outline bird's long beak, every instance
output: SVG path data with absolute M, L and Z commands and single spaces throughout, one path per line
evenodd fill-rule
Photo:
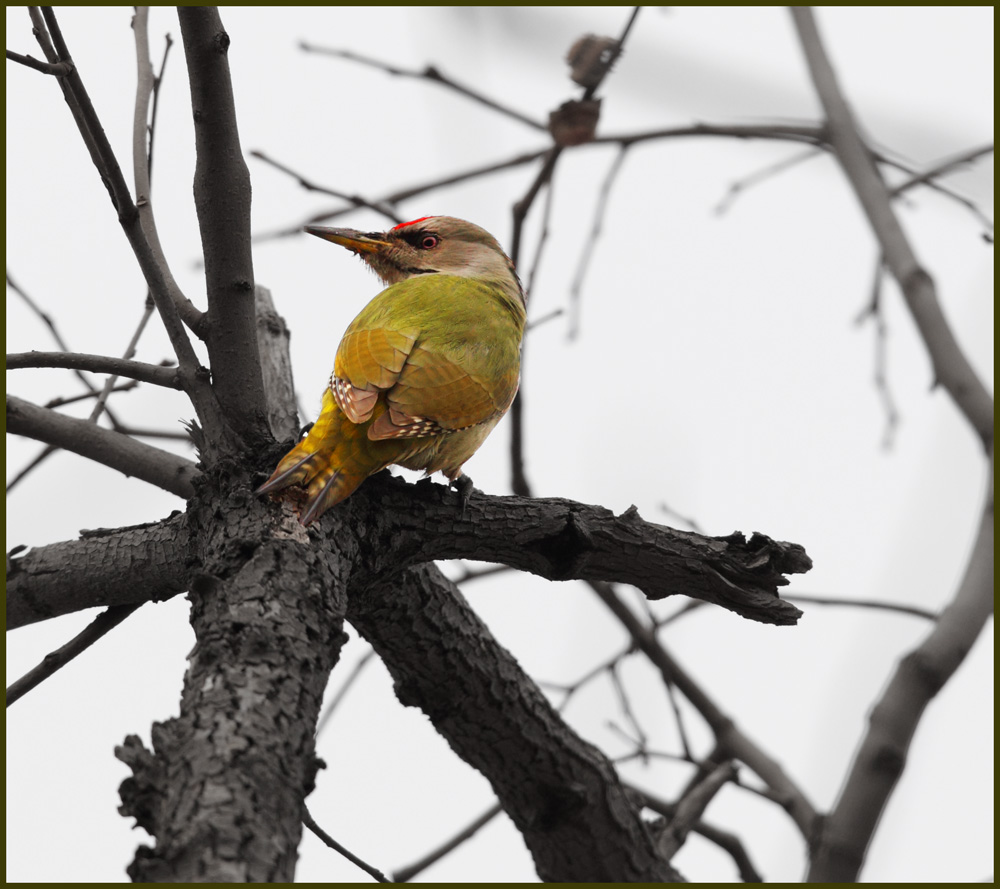
M 390 246 L 387 242 L 353 229 L 308 225 L 303 228 L 308 233 L 340 245 L 358 254 L 364 254 L 377 253 Z

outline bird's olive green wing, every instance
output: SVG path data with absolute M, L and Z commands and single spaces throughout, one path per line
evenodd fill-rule
M 379 393 L 394 386 L 416 341 L 418 331 L 412 328 L 396 329 L 390 326 L 367 327 L 358 325 L 360 315 L 344 335 L 337 352 L 334 371 L 330 381 L 330 388 L 339 407 L 353 423 L 363 423 L 371 417 Z
M 486 284 L 463 277 L 432 275 L 400 282 L 386 289 L 367 306 L 347 330 L 338 350 L 331 387 L 339 406 L 354 423 L 365 422 L 371 417 L 380 392 L 385 392 L 388 410 L 377 418 L 367 433 L 373 440 L 436 435 L 484 423 L 507 411 L 518 387 L 520 331 Z

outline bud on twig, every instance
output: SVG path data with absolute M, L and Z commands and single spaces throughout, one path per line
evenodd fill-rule
M 571 68 L 571 79 L 582 87 L 597 87 L 617 57 L 618 41 L 612 38 L 588 34 L 578 39 L 568 51 L 566 59 Z
M 556 144 L 563 147 L 578 145 L 591 141 L 594 137 L 599 117 L 601 103 L 600 99 L 567 101 L 554 111 L 550 112 L 548 128 Z

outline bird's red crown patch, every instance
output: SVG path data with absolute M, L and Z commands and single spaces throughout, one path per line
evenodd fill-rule
M 392 231 L 398 230 L 407 227 L 420 223 L 428 219 L 433 218 L 429 216 L 425 216 L 408 222 L 401 223 L 393 227 Z

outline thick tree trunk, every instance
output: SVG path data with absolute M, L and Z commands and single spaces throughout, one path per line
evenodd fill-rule
M 164 882 L 283 882 L 293 880 L 301 829 L 302 805 L 315 776 L 314 732 L 326 683 L 346 637 L 342 630 L 350 555 L 329 538 L 317 547 L 298 526 L 276 524 L 275 510 L 248 497 L 246 479 L 228 495 L 198 498 L 188 514 L 200 568 L 191 587 L 192 623 L 197 638 L 184 683 L 180 716 L 153 727 L 153 755 L 133 735 L 116 752 L 135 772 L 122 786 L 123 811 L 157 838 L 156 848 L 141 847 L 128 871 L 133 880 Z

